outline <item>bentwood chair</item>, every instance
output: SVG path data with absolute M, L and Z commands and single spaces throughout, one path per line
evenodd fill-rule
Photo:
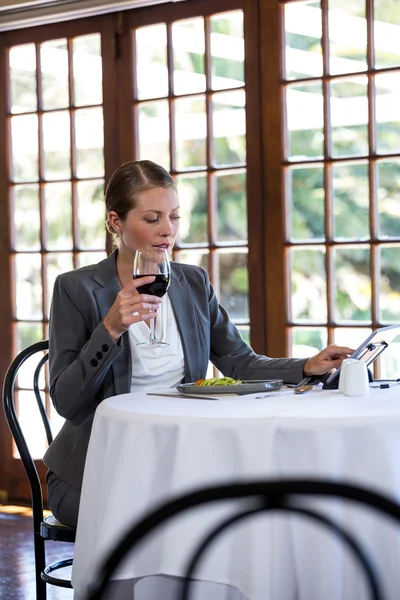
M 140 521 L 132 525 L 114 547 L 99 567 L 87 594 L 86 600 L 103 600 L 112 576 L 128 551 L 135 549 L 145 537 L 152 533 L 157 534 L 157 529 L 178 514 L 202 505 L 223 500 L 248 499 L 248 507 L 228 517 L 204 535 L 187 561 L 183 576 L 181 591 L 175 600 L 188 600 L 192 584 L 195 580 L 196 568 L 213 541 L 230 526 L 257 513 L 265 511 L 280 511 L 299 514 L 323 526 L 339 538 L 350 551 L 363 571 L 369 587 L 371 600 L 384 600 L 380 578 L 376 568 L 369 558 L 366 551 L 352 533 L 321 512 L 305 507 L 304 496 L 317 497 L 331 497 L 347 499 L 376 510 L 394 520 L 396 525 L 400 525 L 400 505 L 383 495 L 358 486 L 325 480 L 281 479 L 235 484 L 204 488 L 171 500 L 149 513 Z
M 2 394 L 3 403 L 6 419 L 18 450 L 30 485 L 32 503 L 36 586 L 36 600 L 47 600 L 46 583 L 66 588 L 72 588 L 71 581 L 52 576 L 53 572 L 72 565 L 73 558 L 58 561 L 46 566 L 45 559 L 45 541 L 75 542 L 75 529 L 62 524 L 52 515 L 44 517 L 43 512 L 43 499 L 40 479 L 21 427 L 16 409 L 14 388 L 18 371 L 28 358 L 37 355 L 38 363 L 34 373 L 32 401 L 36 400 L 46 434 L 48 445 L 52 442 L 52 434 L 44 403 L 40 393 L 39 378 L 41 371 L 48 359 L 48 341 L 44 340 L 31 345 L 19 353 L 12 362 L 7 371 L 4 382 Z M 40 356 L 43 352 L 47 353 Z

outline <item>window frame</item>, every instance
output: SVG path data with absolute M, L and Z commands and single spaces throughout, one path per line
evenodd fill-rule
M 261 145 L 259 125 L 260 115 L 260 96 L 259 92 L 260 70 L 258 6 L 251 0 L 209 0 L 187 1 L 182 3 L 160 5 L 54 24 L 0 33 L 0 82 L 8 89 L 7 75 L 8 71 L 7 47 L 24 43 L 40 43 L 53 39 L 70 37 L 101 32 L 103 64 L 103 86 L 105 182 L 121 163 L 136 158 L 134 144 L 136 134 L 132 118 L 130 90 L 131 83 L 126 76 L 126 60 L 130 53 L 130 28 L 162 22 L 172 22 L 182 19 L 240 9 L 244 11 L 245 65 L 246 102 L 247 174 L 248 219 L 250 224 L 248 271 L 249 275 L 249 304 L 250 322 L 256 324 L 251 333 L 252 344 L 257 351 L 265 353 L 265 317 L 263 309 L 263 289 L 259 281 L 264 279 L 264 254 L 259 252 L 263 237 L 263 204 L 261 174 L 262 168 Z M 9 146 L 3 145 L 0 151 L 1 168 L 0 175 L 0 219 L 3 244 L 0 254 L 0 264 L 5 274 L 0 306 L 3 310 L 5 325 L 0 331 L 0 340 L 3 350 L 0 356 L 0 370 L 4 374 L 15 353 L 12 330 L 13 304 L 12 300 L 13 280 L 10 256 L 12 251 L 11 226 L 11 216 L 9 212 L 8 193 Z M 7 489 L 13 498 L 26 501 L 29 497 L 29 489 L 20 460 L 12 458 L 10 434 L 3 416 L 0 419 L 1 454 L 0 467 L 0 488 Z M 6 98 L 0 93 L 0 139 L 9 140 L 6 123 Z M 39 459 L 36 463 L 40 477 L 44 481 L 46 467 Z M 107 250 L 111 251 L 111 238 L 107 237 Z

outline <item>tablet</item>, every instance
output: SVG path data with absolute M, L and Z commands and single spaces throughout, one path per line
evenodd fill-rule
M 395 324 L 378 329 L 370 334 L 364 341 L 353 353 L 349 358 L 354 358 L 366 363 L 367 367 L 374 362 L 376 359 L 388 346 L 395 337 L 400 334 L 400 324 Z M 310 383 L 323 382 L 323 389 L 334 389 L 338 388 L 340 372 L 340 367 L 335 371 L 322 376 L 315 376 L 306 378 L 298 385 L 303 385 Z

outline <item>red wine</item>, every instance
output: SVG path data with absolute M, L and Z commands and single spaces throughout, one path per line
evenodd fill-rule
M 157 296 L 162 297 L 166 293 L 169 286 L 170 281 L 168 277 L 162 274 L 156 274 L 158 275 L 151 275 L 156 278 L 153 282 L 139 286 L 136 290 L 141 294 L 148 294 Z M 138 279 L 149 276 L 152 274 L 148 274 L 146 275 L 142 275 L 134 276 L 134 279 Z

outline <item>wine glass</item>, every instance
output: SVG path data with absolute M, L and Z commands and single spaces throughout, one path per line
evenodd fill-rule
M 170 284 L 170 276 L 171 272 L 168 252 L 165 248 L 147 247 L 136 251 L 134 260 L 133 271 L 133 279 L 139 279 L 149 275 L 155 276 L 155 281 L 137 287 L 138 294 L 148 294 L 160 297 L 164 296 Z M 170 344 L 158 340 L 155 333 L 155 325 L 154 318 L 150 318 L 150 335 L 148 340 L 137 344 L 154 348 L 167 346 Z

